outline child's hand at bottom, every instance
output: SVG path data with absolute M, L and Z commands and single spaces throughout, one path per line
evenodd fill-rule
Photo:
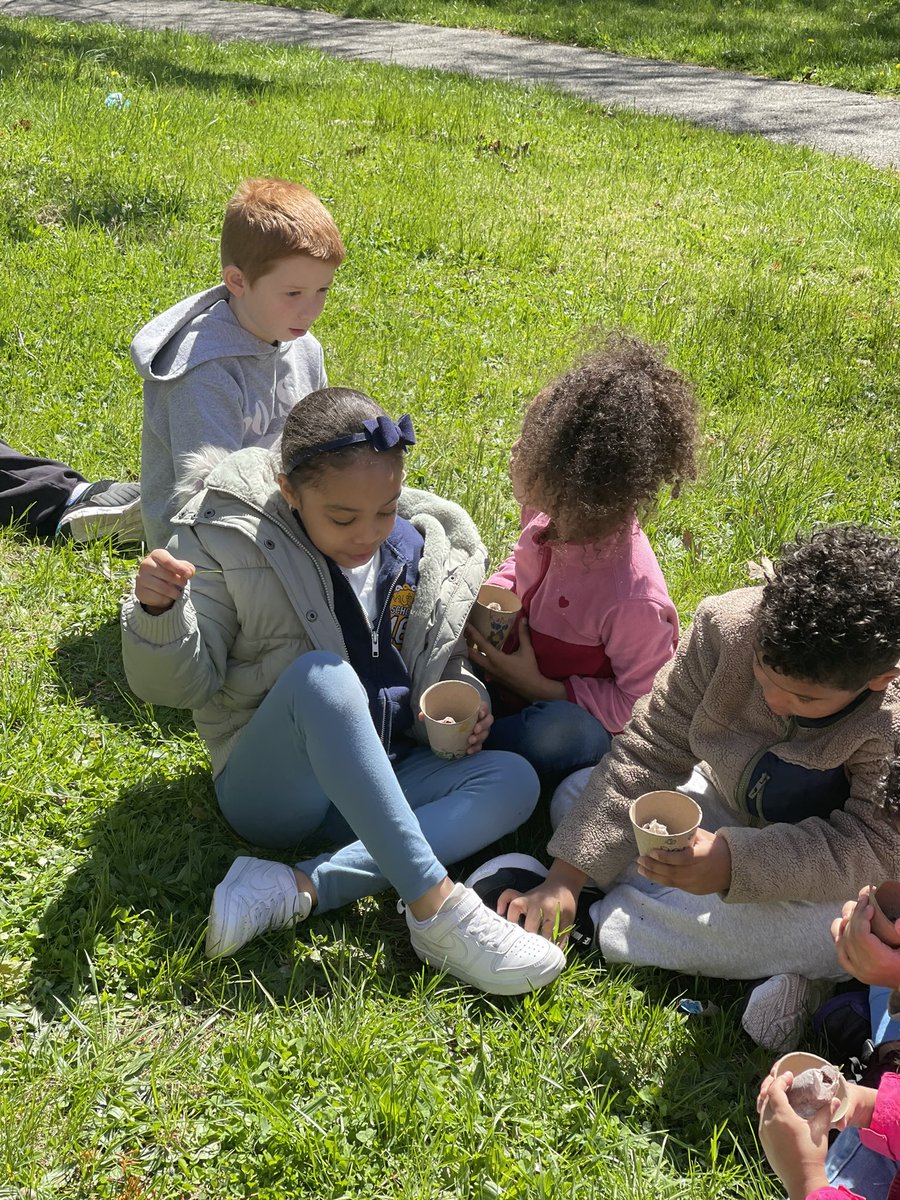
M 786 1094 L 794 1078 L 789 1071 L 775 1078 L 770 1075 L 763 1080 L 757 1102 L 757 1109 L 760 1114 L 759 1139 L 768 1161 L 788 1191 L 788 1200 L 803 1200 L 818 1188 L 827 1186 L 825 1166 L 831 1117 L 840 1102 L 835 1098 L 809 1121 L 804 1120 L 791 1107 Z
M 152 615 L 159 615 L 171 608 L 181 596 L 187 582 L 195 573 L 195 566 L 188 561 L 178 560 L 165 549 L 155 549 L 141 561 L 134 583 L 135 596 L 145 610 Z

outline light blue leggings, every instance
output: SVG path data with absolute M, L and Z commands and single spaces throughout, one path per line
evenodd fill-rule
M 491 750 L 502 750 L 520 754 L 532 764 L 540 776 L 555 783 L 575 771 L 588 766 L 594 767 L 611 747 L 611 736 L 599 720 L 586 710 L 567 700 L 539 701 L 529 704 L 519 712 L 496 719 L 485 745 Z
M 324 912 L 392 886 L 405 901 L 415 901 L 447 874 L 444 863 L 458 862 L 520 826 L 535 809 L 540 787 L 533 768 L 517 754 L 487 751 L 445 762 L 420 745 L 394 767 L 389 761 L 371 720 L 365 690 L 350 665 L 334 654 L 315 652 L 303 655 L 286 668 L 244 730 L 215 784 L 222 814 L 237 833 L 254 844 L 279 849 L 296 845 L 312 835 L 341 845 L 338 850 L 296 863 L 311 878 L 318 894 L 317 912 Z

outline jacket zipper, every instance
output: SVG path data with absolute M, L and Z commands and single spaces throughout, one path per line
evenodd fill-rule
M 380 655 L 379 642 L 379 630 L 393 595 L 394 590 L 407 564 L 403 564 L 398 570 L 389 585 L 383 606 L 378 616 L 377 622 L 374 623 L 371 630 L 372 646 L 372 657 L 377 659 Z
M 758 819 L 763 819 L 760 806 L 765 790 L 765 786 L 769 780 L 769 776 L 764 774 L 756 783 L 753 788 L 748 790 L 751 776 L 762 757 L 771 750 L 771 745 L 762 748 L 751 758 L 741 775 L 737 790 L 737 799 L 744 800 L 747 811 Z M 783 742 L 791 740 L 796 732 L 796 721 L 792 716 L 788 721 L 783 737 L 779 740 Z

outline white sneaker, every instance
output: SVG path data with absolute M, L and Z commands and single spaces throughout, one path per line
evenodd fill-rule
M 237 858 L 222 881 L 214 890 L 210 909 L 206 942 L 206 956 L 212 958 L 231 954 L 255 937 L 270 930 L 285 928 L 308 917 L 312 906 L 311 896 L 298 890 L 293 869 L 282 863 L 243 856 Z
M 555 979 L 565 966 L 565 956 L 558 947 L 538 934 L 528 932 L 488 908 L 475 892 L 458 882 L 436 915 L 423 922 L 417 921 L 406 907 L 406 918 L 413 948 L 421 960 L 491 994 L 512 995 L 531 991 Z
M 743 1028 L 756 1043 L 770 1050 L 785 1053 L 795 1050 L 808 1019 L 816 1006 L 819 990 L 811 980 L 798 974 L 780 974 L 763 981 L 752 990 L 741 1018 Z

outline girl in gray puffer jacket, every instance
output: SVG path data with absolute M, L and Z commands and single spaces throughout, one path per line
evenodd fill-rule
M 285 423 L 276 487 L 267 451 L 250 448 L 226 457 L 207 477 L 205 490 L 180 512 L 170 546 L 145 557 L 122 613 L 124 659 L 130 686 L 147 701 L 193 709 L 197 728 L 209 747 L 220 806 L 231 826 L 248 841 L 281 849 L 313 836 L 338 843 L 339 849 L 290 865 L 240 856 L 213 894 L 206 948 L 211 957 L 229 954 L 259 934 L 394 886 L 404 902 L 413 946 L 420 958 L 492 993 L 514 995 L 554 979 L 565 962 L 557 946 L 498 917 L 469 889 L 451 882 L 442 863 L 466 857 L 523 823 L 536 805 L 539 787 L 533 769 L 518 755 L 480 750 L 492 722 L 483 688 L 467 668 L 461 632 L 484 572 L 484 551 L 470 518 L 454 504 L 402 486 L 405 449 L 416 441 L 408 416 L 395 423 L 369 397 L 348 389 L 324 389 L 297 405 Z M 431 684 L 447 677 L 471 682 L 483 696 L 465 756 L 443 761 L 427 749 L 418 717 L 420 695 Z

